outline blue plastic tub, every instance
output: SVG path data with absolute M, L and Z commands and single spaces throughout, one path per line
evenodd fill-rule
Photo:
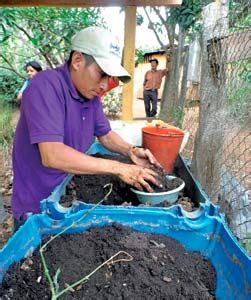
M 186 182 L 186 194 L 200 203 L 200 207 L 197 211 L 190 213 L 184 211 L 180 205 L 174 205 L 169 208 L 141 207 L 101 206 L 97 207 L 83 220 L 76 226 L 67 232 L 69 233 L 82 232 L 94 226 L 105 226 L 116 222 L 133 228 L 137 231 L 164 234 L 177 240 L 189 251 L 198 251 L 209 259 L 215 268 L 217 275 L 216 295 L 218 299 L 236 300 L 243 299 L 251 299 L 251 260 L 243 249 L 239 246 L 237 241 L 225 223 L 223 215 L 218 213 L 218 208 L 212 205 L 200 186 L 195 180 L 181 157 L 177 158 L 174 172 Z M 63 208 L 59 203 L 61 196 L 65 193 L 65 189 L 72 176 L 68 176 L 53 192 L 51 196 L 41 202 L 43 214 L 31 216 L 0 252 L 0 282 L 6 270 L 15 262 L 19 261 L 35 250 L 40 245 L 42 235 L 58 233 L 78 219 L 88 210 L 93 208 L 93 204 L 87 204 L 77 200 L 71 208 Z M 88 153 L 112 154 L 99 144 L 94 144 Z
M 46 212 L 51 218 L 55 219 L 59 219 L 63 218 L 67 215 L 77 212 L 77 211 L 89 208 L 93 205 L 82 202 L 80 198 L 79 201 L 74 201 L 72 206 L 68 208 L 61 206 L 59 202 L 60 202 L 61 196 L 65 194 L 66 188 L 73 176 L 69 175 L 64 179 L 62 183 L 57 186 L 49 197 L 41 201 L 41 208 L 42 212 Z M 209 199 L 202 189 L 200 185 L 194 178 L 190 172 L 185 162 L 179 155 L 175 164 L 174 170 L 177 175 L 185 182 L 185 191 L 186 195 L 195 201 L 199 203 L 204 203 L 210 200 Z M 91 155 L 97 154 L 97 153 L 105 155 L 106 154 L 115 154 L 108 150 L 98 143 L 94 143 L 90 148 L 87 153 Z M 108 207 L 114 207 L 113 205 Z
M 228 228 L 225 225 L 223 216 L 219 214 L 216 207 L 209 204 L 205 204 L 199 217 L 190 219 L 183 215 L 179 206 L 174 206 L 168 209 L 153 209 L 125 207 L 99 207 L 94 210 L 83 220 L 66 233 L 82 232 L 94 226 L 105 226 L 116 222 L 142 232 L 148 232 L 162 234 L 173 238 L 177 240 L 189 251 L 198 251 L 209 259 L 215 268 L 217 275 L 216 293 L 217 299 L 223 299 L 232 300 L 241 299 L 246 300 L 251 299 L 251 260 L 238 245 Z M 8 242 L 0 252 L 0 281 L 10 265 L 31 254 L 40 245 L 42 235 L 58 233 L 71 224 L 81 218 L 86 211 L 86 208 L 73 214 L 67 214 L 62 220 L 54 220 L 45 215 L 35 215 L 30 217 L 24 225 L 19 230 Z

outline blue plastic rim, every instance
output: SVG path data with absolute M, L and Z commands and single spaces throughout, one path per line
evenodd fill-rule
M 86 212 L 86 209 L 67 215 L 64 219 L 58 220 L 54 220 L 45 215 L 37 215 L 31 216 L 23 226 L 14 235 L 0 252 L 0 280 L 2 280 L 4 274 L 11 264 L 20 260 L 33 252 L 40 244 L 43 235 L 59 233 L 75 221 L 76 223 L 67 233 L 71 233 L 82 232 L 92 227 L 101 227 L 110 225 L 114 222 L 127 226 L 139 231 L 166 235 L 175 239 L 181 243 L 188 251 L 198 251 L 210 260 L 217 273 L 216 294 L 217 299 L 225 299 L 229 300 L 244 299 L 251 299 L 251 260 L 237 243 L 229 230 L 225 225 L 223 216 L 218 214 L 217 208 L 209 204 L 204 206 L 203 212 L 198 218 L 192 219 L 183 216 L 179 206 L 173 206 L 168 209 L 112 207 L 104 208 L 98 207 L 86 216 L 81 222 L 77 222 Z

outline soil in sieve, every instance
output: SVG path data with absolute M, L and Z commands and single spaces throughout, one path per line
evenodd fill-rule
M 62 196 L 60 200 L 60 204 L 65 207 L 71 206 L 74 200 L 78 200 L 87 203 L 91 203 L 95 204 L 102 200 L 108 192 L 109 188 L 105 188 L 103 187 L 111 182 L 113 186 L 112 191 L 107 200 L 101 204 L 108 205 L 126 205 L 130 203 L 131 205 L 136 206 L 140 205 L 136 195 L 130 190 L 131 186 L 125 183 L 120 179 L 116 176 L 108 175 L 75 175 L 68 184 L 66 188 L 66 193 Z M 158 180 L 161 184 L 161 187 L 151 185 L 155 192 L 159 192 L 168 191 L 177 188 L 182 182 L 180 178 L 176 178 L 172 180 L 168 180 L 166 177 L 167 174 L 160 168 L 153 168 L 158 175 Z M 112 160 L 116 160 L 125 163 L 132 163 L 128 158 L 120 155 L 105 155 L 97 154 L 96 157 L 99 157 Z
M 215 299 L 216 273 L 210 262 L 197 252 L 187 252 L 181 244 L 167 236 L 151 233 L 141 233 L 117 224 L 111 226 L 94 228 L 80 234 L 62 235 L 49 244 L 45 253 L 45 257 L 51 276 L 55 275 L 58 269 L 61 271 L 58 280 L 60 290 L 84 277 L 119 251 L 124 251 L 128 254 L 121 254 L 113 260 L 128 259 L 128 255 L 132 257 L 131 261 L 120 261 L 101 268 L 84 284 L 77 286 L 59 299 L 108 299 L 113 300 L 124 299 L 195 299 Z M 51 299 L 51 295 L 42 266 L 38 251 L 34 252 L 33 256 L 11 266 L 4 277 L 3 287 L 0 291 L 1 299 L 19 300 L 24 299 Z

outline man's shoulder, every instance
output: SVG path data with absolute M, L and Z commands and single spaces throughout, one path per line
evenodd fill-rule
M 39 88 L 42 88 L 48 85 L 55 86 L 61 85 L 64 80 L 64 78 L 62 72 L 59 71 L 59 68 L 55 68 L 57 69 L 48 69 L 40 72 L 32 79 L 31 86 L 35 86 Z
M 166 68 L 162 69 L 158 69 L 157 72 L 167 72 L 168 69 Z
M 38 73 L 34 79 L 37 78 L 41 80 L 42 79 L 47 79 L 51 80 L 53 79 L 55 79 L 53 80 L 58 79 L 62 78 L 62 75 L 60 71 L 60 68 L 57 68 L 53 69 L 48 69 Z
M 167 75 L 168 71 L 168 68 L 164 69 L 160 69 L 156 71 L 158 72 L 161 76 L 163 76 Z

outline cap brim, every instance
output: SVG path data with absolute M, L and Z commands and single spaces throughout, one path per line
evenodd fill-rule
M 119 77 L 117 78 L 123 82 L 123 83 L 127 83 L 131 80 L 131 76 L 126 70 L 126 69 L 121 66 L 120 62 L 116 59 L 112 60 L 114 59 L 108 58 L 110 59 L 102 58 L 98 58 L 94 56 L 93 56 L 95 60 L 99 66 L 104 72 L 110 76 Z

